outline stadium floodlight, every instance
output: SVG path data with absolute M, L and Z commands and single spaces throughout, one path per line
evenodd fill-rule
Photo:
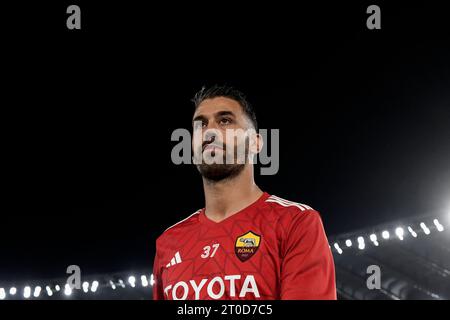
M 370 238 L 370 239 L 376 247 L 377 246 L 379 245 L 379 244 L 377 240 L 379 239 L 377 238 L 376 234 L 371 234 L 369 238 Z
M 9 294 L 13 296 L 17 293 L 17 289 L 15 287 L 11 287 L 9 291 Z
M 386 230 L 382 232 L 382 238 L 386 240 L 389 239 L 390 236 L 389 231 Z
M 36 298 L 38 298 L 42 289 L 40 286 L 36 286 L 34 290 L 33 296 Z
M 348 238 L 345 242 L 345 243 L 347 247 L 351 247 L 352 245 L 352 241 L 349 239 Z
M 128 282 L 131 286 L 132 287 L 134 288 L 136 283 L 136 278 L 133 276 L 129 276 L 128 281 Z
M 58 293 L 61 289 L 59 285 L 56 285 L 55 288 L 55 289 Z
M 99 282 L 95 280 L 95 281 L 92 282 L 91 288 L 91 292 L 96 292 L 99 285 Z
M 361 251 L 362 250 L 365 248 L 365 244 L 364 239 L 362 236 L 360 236 L 357 239 L 358 243 L 358 247 Z
M 440 223 L 438 219 L 434 219 L 433 222 L 436 227 L 436 229 L 440 232 L 442 232 L 444 229 L 443 225 Z
M 109 283 L 112 289 L 115 290 L 116 288 L 116 286 L 112 280 L 110 280 Z
M 25 286 L 23 293 L 24 298 L 26 299 L 30 298 L 31 294 L 31 287 L 29 286 Z
M 417 237 L 417 233 L 409 226 L 408 225 L 408 230 L 415 239 Z
M 149 285 L 148 280 L 146 275 L 141 275 L 141 281 L 142 287 L 147 287 Z
M 151 273 L 150 281 L 150 285 L 153 286 L 155 282 L 154 277 L 153 273 L 152 275 Z
M 83 292 L 87 293 L 89 290 L 89 282 L 86 281 L 82 283 L 82 286 Z
M 72 289 L 69 284 L 65 284 L 64 294 L 67 296 L 70 296 L 72 293 Z
M 420 226 L 426 235 L 429 235 L 430 234 L 430 230 L 423 221 L 422 223 L 421 221 Z
M 51 290 L 50 286 L 46 286 L 47 295 L 50 297 L 53 295 L 53 291 Z
M 336 250 L 339 254 L 342 254 L 343 252 L 338 243 L 334 243 L 334 246 Z
M 4 288 L 0 288 L 0 300 L 2 300 L 6 298 L 6 293 Z
M 400 240 L 403 240 L 404 232 L 403 228 L 399 227 L 397 227 L 395 231 L 395 232 L 397 236 Z

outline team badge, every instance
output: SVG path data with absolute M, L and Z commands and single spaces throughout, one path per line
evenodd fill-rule
M 235 252 L 237 257 L 243 262 L 244 262 L 251 258 L 256 252 L 260 244 L 261 236 L 256 234 L 250 231 L 237 237 L 235 244 Z

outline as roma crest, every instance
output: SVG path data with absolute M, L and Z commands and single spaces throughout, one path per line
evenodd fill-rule
M 235 252 L 237 257 L 243 262 L 244 262 L 251 258 L 256 252 L 260 244 L 261 236 L 256 234 L 251 231 L 241 235 L 236 238 L 235 247 Z

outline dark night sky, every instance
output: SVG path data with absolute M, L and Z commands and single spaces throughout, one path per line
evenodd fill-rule
M 365 30 L 365 4 L 291 7 L 287 5 L 248 7 L 233 3 L 216 7 L 154 7 L 139 8 L 131 5 L 93 5 L 82 2 L 83 30 L 76 34 L 65 30 L 64 4 L 31 7 L 28 11 L 11 8 L 9 19 L 2 21 L 2 33 L 6 32 L 7 54 L 2 92 L 3 166 L 0 229 L 0 280 L 61 277 L 69 264 L 79 264 L 85 273 L 151 267 L 156 237 L 166 228 L 203 206 L 202 180 L 193 166 L 175 166 L 170 162 L 171 134 L 175 128 L 189 128 L 193 109 L 189 99 L 203 84 L 224 83 L 234 85 L 244 91 L 257 110 L 260 128 L 280 128 L 280 172 L 275 176 L 256 176 L 257 182 L 266 191 L 291 200 L 309 204 L 321 212 L 327 232 L 331 235 L 418 214 L 437 212 L 450 205 L 450 71 L 449 23 L 445 23 L 444 10 L 433 6 L 382 6 L 382 31 Z M 46 9 L 46 19 L 36 19 L 35 12 Z M 39 28 L 29 26 L 40 22 Z

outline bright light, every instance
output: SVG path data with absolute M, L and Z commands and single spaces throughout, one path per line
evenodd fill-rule
M 347 247 L 351 247 L 352 245 L 352 241 L 349 239 L 347 239 L 345 243 Z
M 128 279 L 128 283 L 133 287 L 135 287 L 136 279 L 134 276 L 130 276 Z
M 387 240 L 387 238 L 388 240 L 390 236 L 389 231 L 386 230 L 382 232 L 382 238 Z
M 5 288 L 0 288 L 0 300 L 2 300 L 6 298 L 6 293 L 4 289 Z
M 54 295 L 53 294 L 52 290 L 51 290 L 50 286 L 46 286 L 47 295 L 50 296 Z
M 114 291 L 116 288 L 116 287 L 113 281 L 111 279 L 109 282 L 111 286 L 111 287 Z
M 91 286 L 91 290 L 92 292 L 96 292 L 98 287 L 99 283 L 98 281 L 93 281 Z
M 364 238 L 361 236 L 357 238 L 358 243 L 358 247 L 361 251 L 362 250 L 366 247 L 365 246 Z
M 376 247 L 377 246 L 379 245 L 379 244 L 377 240 L 377 238 L 376 234 L 371 234 L 369 238 L 370 238 L 370 239 Z
M 336 250 L 339 254 L 342 254 L 343 252 L 341 248 L 340 248 L 338 243 L 334 243 L 334 246 Z
M 412 236 L 416 238 L 417 237 L 417 233 L 409 226 L 408 225 L 408 230 L 411 234 Z
M 36 298 L 39 297 L 41 291 L 41 287 L 40 286 L 36 286 L 34 290 L 33 296 Z
M 444 228 L 442 224 L 441 225 L 438 219 L 434 219 L 433 222 L 434 223 L 436 227 L 439 232 L 441 232 L 445 229 Z
M 31 288 L 28 286 L 27 285 L 24 289 L 24 293 L 23 294 L 24 298 L 28 299 L 29 297 L 30 299 L 31 293 Z
M 153 273 L 152 275 L 151 273 L 150 281 L 150 285 L 153 286 L 155 282 L 154 277 Z
M 141 275 L 141 283 L 143 287 L 147 287 L 149 285 L 148 280 L 146 276 L 147 275 Z
M 87 293 L 89 289 L 89 282 L 86 282 L 86 281 L 82 283 L 82 286 L 83 292 Z
M 400 240 L 403 240 L 404 232 L 403 228 L 399 227 L 397 227 L 395 231 L 395 232 L 397 236 Z
M 60 287 L 61 286 L 57 285 L 56 284 L 55 289 L 58 293 L 60 291 Z
M 65 286 L 64 293 L 66 296 L 70 296 L 72 293 L 72 289 L 69 284 L 66 284 Z
M 119 279 L 118 281 L 121 287 L 124 288 L 125 288 L 125 285 L 122 279 Z
M 422 222 L 421 221 L 420 226 L 426 235 L 429 235 L 430 233 L 430 229 L 426 226 L 424 222 Z
M 14 296 L 17 292 L 17 289 L 15 287 L 11 287 L 9 291 L 9 294 Z

